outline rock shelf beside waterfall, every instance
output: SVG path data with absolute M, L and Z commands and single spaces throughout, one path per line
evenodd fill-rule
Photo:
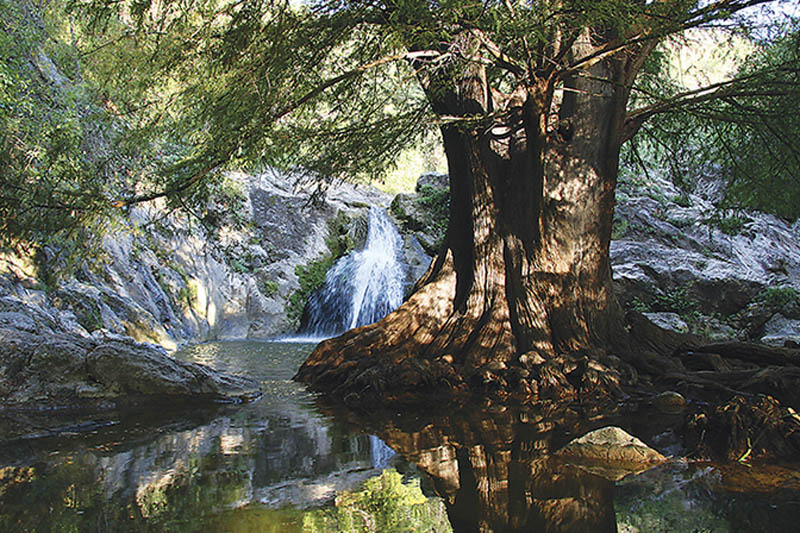
M 0 308 L 7 309 L 0 313 L 0 396 L 3 400 L 0 410 L 0 442 L 31 435 L 42 436 L 54 433 L 64 422 L 49 415 L 68 411 L 97 412 L 111 409 L 147 406 L 251 401 L 258 398 L 261 393 L 258 383 L 246 377 L 224 374 L 203 365 L 180 361 L 168 355 L 163 348 L 99 329 L 92 335 L 82 335 L 68 329 L 37 309 L 11 297 L 0 298 Z M 84 416 L 76 418 L 84 423 Z

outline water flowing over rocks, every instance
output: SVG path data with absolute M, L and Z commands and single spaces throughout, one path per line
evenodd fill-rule
M 300 333 L 316 336 L 331 336 L 364 325 L 376 322 L 402 304 L 407 278 L 401 250 L 401 238 L 393 223 L 382 209 L 374 207 L 369 212 L 368 233 L 364 247 L 339 259 L 327 273 L 323 286 L 313 293 L 307 302 Z
M 89 355 L 115 352 L 154 361 L 167 356 L 153 344 L 170 351 L 182 345 L 212 339 L 263 338 L 297 331 L 299 316 L 291 317 L 288 309 L 301 285 L 298 269 L 340 251 L 357 249 L 367 243 L 370 207 L 387 207 L 400 228 L 403 261 L 408 266 L 403 286 L 406 293 L 428 266 L 446 227 L 447 175 L 423 174 L 414 194 L 398 194 L 394 199 L 373 188 L 342 184 L 331 185 L 323 198 L 314 194 L 316 184 L 296 181 L 295 177 L 266 172 L 256 176 L 232 173 L 227 180 L 242 198 L 234 207 L 213 199 L 207 209 L 217 219 L 217 235 L 211 239 L 189 218 L 168 215 L 165 205 L 133 207 L 121 230 L 105 236 L 99 261 L 82 265 L 57 283 L 44 276 L 61 262 L 58 251 L 46 247 L 35 259 L 4 254 L 0 258 L 0 348 L 4 356 L 0 392 L 8 405 L 62 406 L 85 400 L 97 403 L 124 395 L 157 394 L 155 386 L 140 391 L 123 373 L 110 374 L 110 368 L 129 368 L 131 376 L 140 370 L 133 362 L 89 365 Z M 749 212 L 730 213 L 727 219 L 713 207 L 713 195 L 683 193 L 667 182 L 653 177 L 649 182 L 620 181 L 611 259 L 619 297 L 626 307 L 647 313 L 647 318 L 668 329 L 702 334 L 714 341 L 738 339 L 791 347 L 800 341 L 800 224 L 791 225 L 772 216 Z M 172 377 L 161 383 L 164 391 L 188 391 L 181 383 L 206 379 L 176 366 Z M 223 381 L 218 392 L 198 384 L 191 394 L 226 396 Z M 230 383 L 232 398 L 251 394 L 250 385 Z M 47 376 L 35 367 L 39 363 L 61 369 Z
M 167 209 L 158 205 L 133 208 L 125 227 L 103 239 L 102 257 L 95 265 L 83 265 L 72 275 L 50 286 L 42 280 L 43 263 L 50 270 L 59 262 L 57 250 L 46 249 L 35 265 L 32 259 L 8 255 L 0 256 L 0 297 L 9 297 L 23 303 L 36 322 L 56 323 L 73 334 L 85 337 L 99 331 L 128 336 L 140 342 L 156 343 L 171 351 L 184 344 L 214 339 L 263 338 L 294 331 L 298 325 L 287 318 L 287 300 L 299 287 L 296 269 L 328 254 L 332 220 L 340 217 L 347 225 L 345 236 L 355 247 L 365 241 L 369 206 L 387 206 L 391 198 L 373 188 L 341 184 L 331 187 L 325 199 L 312 199 L 313 185 L 294 185 L 294 178 L 269 172 L 256 176 L 233 174 L 228 179 L 243 195 L 237 225 L 222 205 L 209 207 L 220 220 L 217 236 L 210 239 L 193 221 L 176 215 L 167 218 Z M 11 315 L 0 320 L 15 320 Z
M 166 207 L 156 204 L 132 209 L 121 230 L 105 236 L 99 261 L 85 264 L 60 280 L 46 277 L 61 264 L 58 250 L 44 248 L 36 259 L 5 254 L 0 259 L 0 392 L 4 409 L 105 408 L 156 397 L 238 401 L 258 396 L 258 386 L 250 380 L 216 373 L 203 366 L 180 363 L 166 354 L 181 345 L 212 339 L 265 337 L 293 330 L 286 311 L 288 297 L 299 287 L 295 266 L 311 262 L 328 252 L 330 221 L 345 212 L 353 242 L 366 238 L 366 216 L 370 205 L 388 205 L 389 197 L 371 188 L 360 189 L 346 184 L 333 188 L 325 201 L 310 202 L 310 186 L 295 188 L 289 178 L 270 173 L 259 176 L 231 175 L 229 179 L 243 194 L 238 223 L 223 205 L 208 207 L 221 220 L 214 240 L 198 229 L 195 221 L 179 216 L 169 216 Z M 20 432 L 12 428 L 2 431 L 6 439 Z

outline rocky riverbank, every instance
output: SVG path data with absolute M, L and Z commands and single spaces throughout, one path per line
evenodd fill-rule
M 73 274 L 59 279 L 42 275 L 58 269 L 59 250 L 46 250 L 35 259 L 6 255 L 0 258 L 0 343 L 4 354 L 0 376 L 0 391 L 8 408 L 117 405 L 129 398 L 170 395 L 239 400 L 254 396 L 254 384 L 180 364 L 166 354 L 181 345 L 213 339 L 262 338 L 294 332 L 307 297 L 337 257 L 361 245 L 366 237 L 366 215 L 371 205 L 389 207 L 403 234 L 410 286 L 424 271 L 446 228 L 447 176 L 431 174 L 422 177 L 415 193 L 391 197 L 373 188 L 341 184 L 330 188 L 325 198 L 312 197 L 313 184 L 298 184 L 290 177 L 267 173 L 257 176 L 230 174 L 228 184 L 236 201 L 207 206 L 219 223 L 213 236 L 200 230 L 188 217 L 168 213 L 161 205 L 132 209 L 124 228 L 105 237 L 100 260 L 77 267 Z M 686 195 L 666 181 L 622 181 L 612 246 L 612 263 L 619 296 L 626 308 L 643 312 L 661 327 L 703 335 L 712 340 L 737 339 L 790 346 L 800 340 L 800 227 L 765 214 L 737 212 L 722 216 L 713 207 L 713 189 Z

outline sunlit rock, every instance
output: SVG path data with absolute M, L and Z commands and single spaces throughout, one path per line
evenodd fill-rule
M 556 452 L 555 456 L 567 463 L 577 466 L 603 478 L 613 481 L 619 480 L 630 474 L 644 471 L 668 459 L 619 427 L 610 426 L 593 431 L 573 440 L 565 446 Z

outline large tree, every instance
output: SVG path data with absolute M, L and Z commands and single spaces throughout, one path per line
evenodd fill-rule
M 631 107 L 631 96 L 653 50 L 665 38 L 690 28 L 728 21 L 736 12 L 763 2 L 737 0 L 714 2 L 501 2 L 467 3 L 391 2 L 367 7 L 376 24 L 390 25 L 409 53 L 410 63 L 440 126 L 450 173 L 451 211 L 446 241 L 436 260 L 405 305 L 376 324 L 363 327 L 321 344 L 298 373 L 299 378 L 323 388 L 355 393 L 376 392 L 399 394 L 421 388 L 441 389 L 444 382 L 458 389 L 464 381 L 497 386 L 509 366 L 530 367 L 529 361 L 549 362 L 523 388 L 549 386 L 557 395 L 576 391 L 567 374 L 591 387 L 613 388 L 616 376 L 601 364 L 605 353 L 627 354 L 641 349 L 632 339 L 612 289 L 609 249 L 620 149 L 651 116 L 723 97 L 732 99 L 752 92 L 752 86 L 739 81 L 653 99 L 639 98 L 640 107 Z M 770 77 L 758 80 L 762 93 L 786 94 L 787 86 L 765 84 Z M 561 359 L 564 354 L 582 354 L 582 358 Z
M 650 336 L 632 333 L 613 294 L 609 250 L 620 149 L 655 115 L 689 109 L 723 98 L 778 97 L 797 90 L 796 63 L 772 65 L 765 71 L 695 90 L 666 92 L 652 54 L 664 40 L 694 27 L 715 26 L 729 29 L 750 10 L 779 1 L 760 0 L 525 0 L 323 0 L 298 3 L 260 0 L 130 0 L 72 0 L 90 8 L 95 26 L 115 35 L 114 40 L 149 50 L 149 60 L 164 77 L 155 93 L 170 104 L 183 102 L 181 138 L 187 153 L 174 165 L 166 186 L 116 200 L 118 206 L 183 193 L 203 183 L 216 168 L 254 161 L 303 166 L 311 175 L 330 176 L 374 172 L 427 122 L 440 129 L 449 168 L 451 191 L 449 228 L 439 255 L 402 306 L 382 320 L 321 343 L 297 375 L 320 389 L 398 397 L 422 391 L 464 390 L 472 383 L 505 389 L 515 383 L 521 395 L 535 397 L 537 387 L 560 395 L 594 387 L 601 391 L 617 387 L 618 355 L 639 354 L 642 344 L 674 347 L 675 340 L 645 327 Z M 144 124 L 163 120 L 164 114 L 148 111 Z M 118 106 L 135 114 L 139 108 L 121 101 Z

